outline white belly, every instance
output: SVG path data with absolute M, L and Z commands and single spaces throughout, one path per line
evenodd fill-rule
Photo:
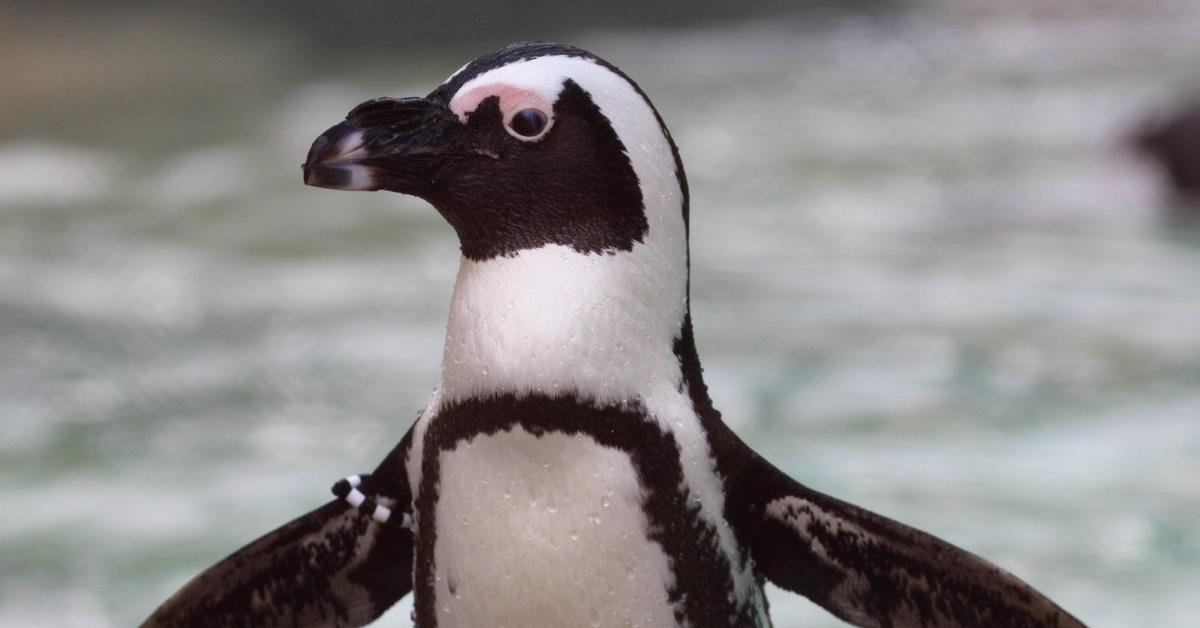
M 586 435 L 547 434 L 537 437 L 516 426 L 512 431 L 482 435 L 440 454 L 439 496 L 436 507 L 435 601 L 439 627 L 639 627 L 648 628 L 677 625 L 666 593 L 674 581 L 662 547 L 646 538 L 647 524 L 642 508 L 643 494 L 628 454 L 601 446 Z

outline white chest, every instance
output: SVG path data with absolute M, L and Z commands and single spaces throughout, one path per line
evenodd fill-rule
M 534 436 L 518 426 L 509 431 L 479 436 L 440 454 L 440 481 L 436 508 L 435 603 L 439 627 L 575 627 L 639 626 L 646 628 L 677 625 L 666 593 L 674 582 L 669 561 L 658 544 L 647 539 L 647 520 L 642 508 L 644 496 L 628 454 L 599 445 L 588 436 L 557 433 Z

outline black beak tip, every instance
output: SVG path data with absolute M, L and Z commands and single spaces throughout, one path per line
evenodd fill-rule
M 369 190 L 374 188 L 356 184 L 354 170 L 366 168 L 362 166 L 324 165 L 304 168 L 304 183 L 310 186 L 342 190 Z
M 304 183 L 311 186 L 345 190 L 369 190 L 376 189 L 374 182 L 374 169 L 361 163 L 362 159 L 367 156 L 363 130 L 344 122 L 331 128 L 314 140 L 305 161 L 301 166 Z

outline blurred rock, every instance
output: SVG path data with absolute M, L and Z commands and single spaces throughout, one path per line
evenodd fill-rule
M 1155 161 L 1165 173 L 1167 183 L 1180 200 L 1200 210 L 1200 101 L 1193 101 L 1164 115 L 1153 115 L 1143 122 L 1135 137 L 1136 148 L 1143 154 Z

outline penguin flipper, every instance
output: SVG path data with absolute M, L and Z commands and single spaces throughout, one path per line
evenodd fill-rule
M 200 574 L 169 598 L 142 624 L 143 628 L 275 627 L 362 626 L 374 620 L 412 589 L 413 531 L 394 522 L 411 509 L 411 497 L 403 462 L 410 441 L 407 435 L 361 487 L 380 505 L 389 505 L 398 512 L 386 523 L 338 498 L 257 539 Z
M 735 526 L 748 545 L 757 570 L 777 586 L 805 596 L 843 620 L 858 626 L 1011 626 L 1082 627 L 1080 621 L 1015 576 L 977 556 L 929 534 L 803 486 L 734 438 L 743 451 L 725 459 L 726 469 L 734 473 L 730 507 L 735 514 Z

